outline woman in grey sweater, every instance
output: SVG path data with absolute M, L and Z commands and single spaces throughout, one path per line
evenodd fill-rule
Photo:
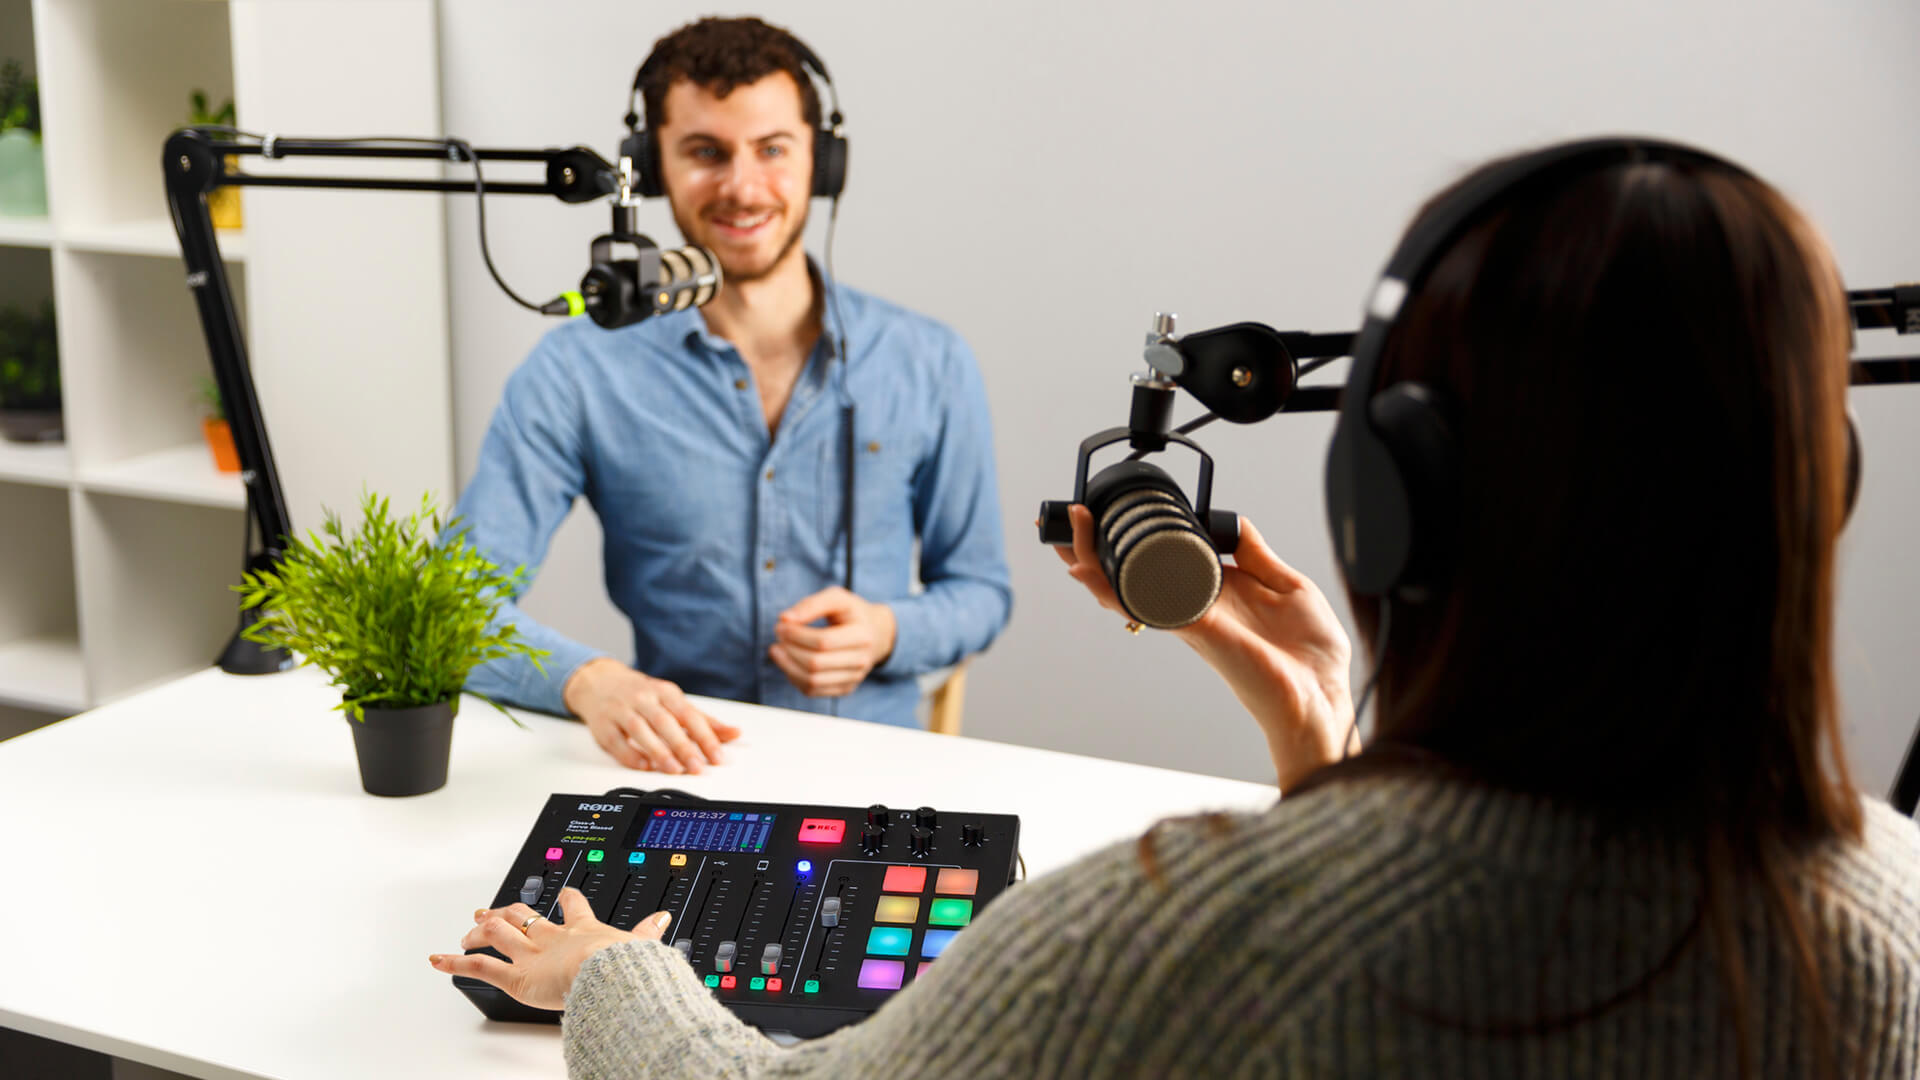
M 1215 1076 L 1454 1077 L 1920 1076 L 1920 828 L 1853 788 L 1841 743 L 1832 661 L 1834 561 L 1853 468 L 1844 411 L 1849 324 L 1835 264 L 1816 232 L 1771 188 L 1729 164 L 1671 148 L 1633 146 L 1544 168 L 1496 161 L 1436 198 L 1416 223 L 1370 308 L 1377 364 L 1356 363 L 1330 472 L 1353 463 L 1352 423 L 1388 424 L 1366 399 L 1416 399 L 1422 420 L 1391 435 L 1415 543 L 1384 586 L 1352 587 L 1378 569 L 1345 515 L 1381 483 L 1376 468 L 1332 502 L 1355 619 L 1372 644 L 1378 714 L 1371 743 L 1357 754 L 1347 639 L 1324 596 L 1245 527 L 1219 603 L 1179 635 L 1230 684 L 1266 736 L 1284 799 L 1266 814 L 1181 820 L 1006 893 L 919 978 L 863 1024 L 784 1050 L 732 1017 L 661 937 L 664 912 L 628 934 L 597 923 L 578 894 L 563 894 L 564 927 L 519 907 L 479 912 L 463 944 L 506 954 L 433 957 L 437 970 L 485 978 L 532 1005 L 564 1009 L 565 1056 L 573 1077 L 1004 1077 Z M 1069 573 L 1109 607 L 1119 608 L 1093 556 L 1090 517 L 1077 507 Z M 1404 277 L 1394 270 L 1420 244 L 1433 249 Z

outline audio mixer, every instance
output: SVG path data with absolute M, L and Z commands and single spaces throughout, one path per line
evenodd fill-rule
M 604 796 L 552 795 L 489 907 L 524 902 L 549 919 L 563 923 L 557 893 L 567 885 L 581 890 L 599 919 L 624 930 L 662 909 L 673 913 L 667 936 L 719 1000 L 749 1024 L 806 1038 L 864 1018 L 933 963 L 980 911 L 1011 884 L 1017 858 L 1019 818 L 1009 815 L 913 809 L 709 801 L 674 791 L 636 792 L 624 789 Z M 492 1020 L 558 1021 L 559 1012 L 530 1008 L 480 980 L 455 976 L 454 984 Z

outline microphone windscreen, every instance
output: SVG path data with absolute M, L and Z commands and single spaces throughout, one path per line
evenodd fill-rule
M 660 249 L 662 280 L 657 290 L 664 301 L 656 306 L 661 311 L 677 311 L 706 304 L 719 294 L 721 286 L 721 270 L 717 259 L 704 247 L 689 246 L 675 249 Z
M 1198 620 L 1218 597 L 1223 579 L 1218 555 L 1184 499 L 1161 487 L 1129 486 L 1101 506 L 1096 536 L 1110 580 L 1123 607 L 1140 623 L 1160 629 L 1177 629 Z

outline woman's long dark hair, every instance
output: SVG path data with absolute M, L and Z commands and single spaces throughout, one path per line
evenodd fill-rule
M 1845 514 L 1847 309 L 1837 272 L 1814 229 L 1770 186 L 1722 167 L 1624 163 L 1515 200 L 1467 232 L 1409 302 L 1383 358 L 1381 384 L 1418 379 L 1451 399 L 1462 463 L 1446 574 L 1423 604 L 1394 601 L 1389 635 L 1377 657 L 1377 724 L 1367 752 L 1315 775 L 1300 790 L 1353 777 L 1431 768 L 1683 831 L 1701 853 L 1703 910 L 1697 924 L 1719 960 L 1743 1064 L 1753 1044 L 1737 915 L 1743 894 L 1763 894 L 1770 928 L 1792 943 L 1814 1046 L 1830 1060 L 1832 1025 L 1793 876 L 1801 855 L 1823 841 L 1861 836 L 1863 814 L 1842 753 L 1832 655 L 1835 544 Z M 1350 597 L 1361 637 L 1373 641 L 1382 616 L 1379 601 Z

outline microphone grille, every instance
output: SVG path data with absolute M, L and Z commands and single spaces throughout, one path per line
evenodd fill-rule
M 1160 629 L 1178 629 L 1199 619 L 1217 598 L 1223 581 L 1219 557 L 1207 539 L 1186 528 L 1164 528 L 1138 539 L 1127 550 L 1117 569 L 1115 588 L 1125 607 L 1142 623 Z

